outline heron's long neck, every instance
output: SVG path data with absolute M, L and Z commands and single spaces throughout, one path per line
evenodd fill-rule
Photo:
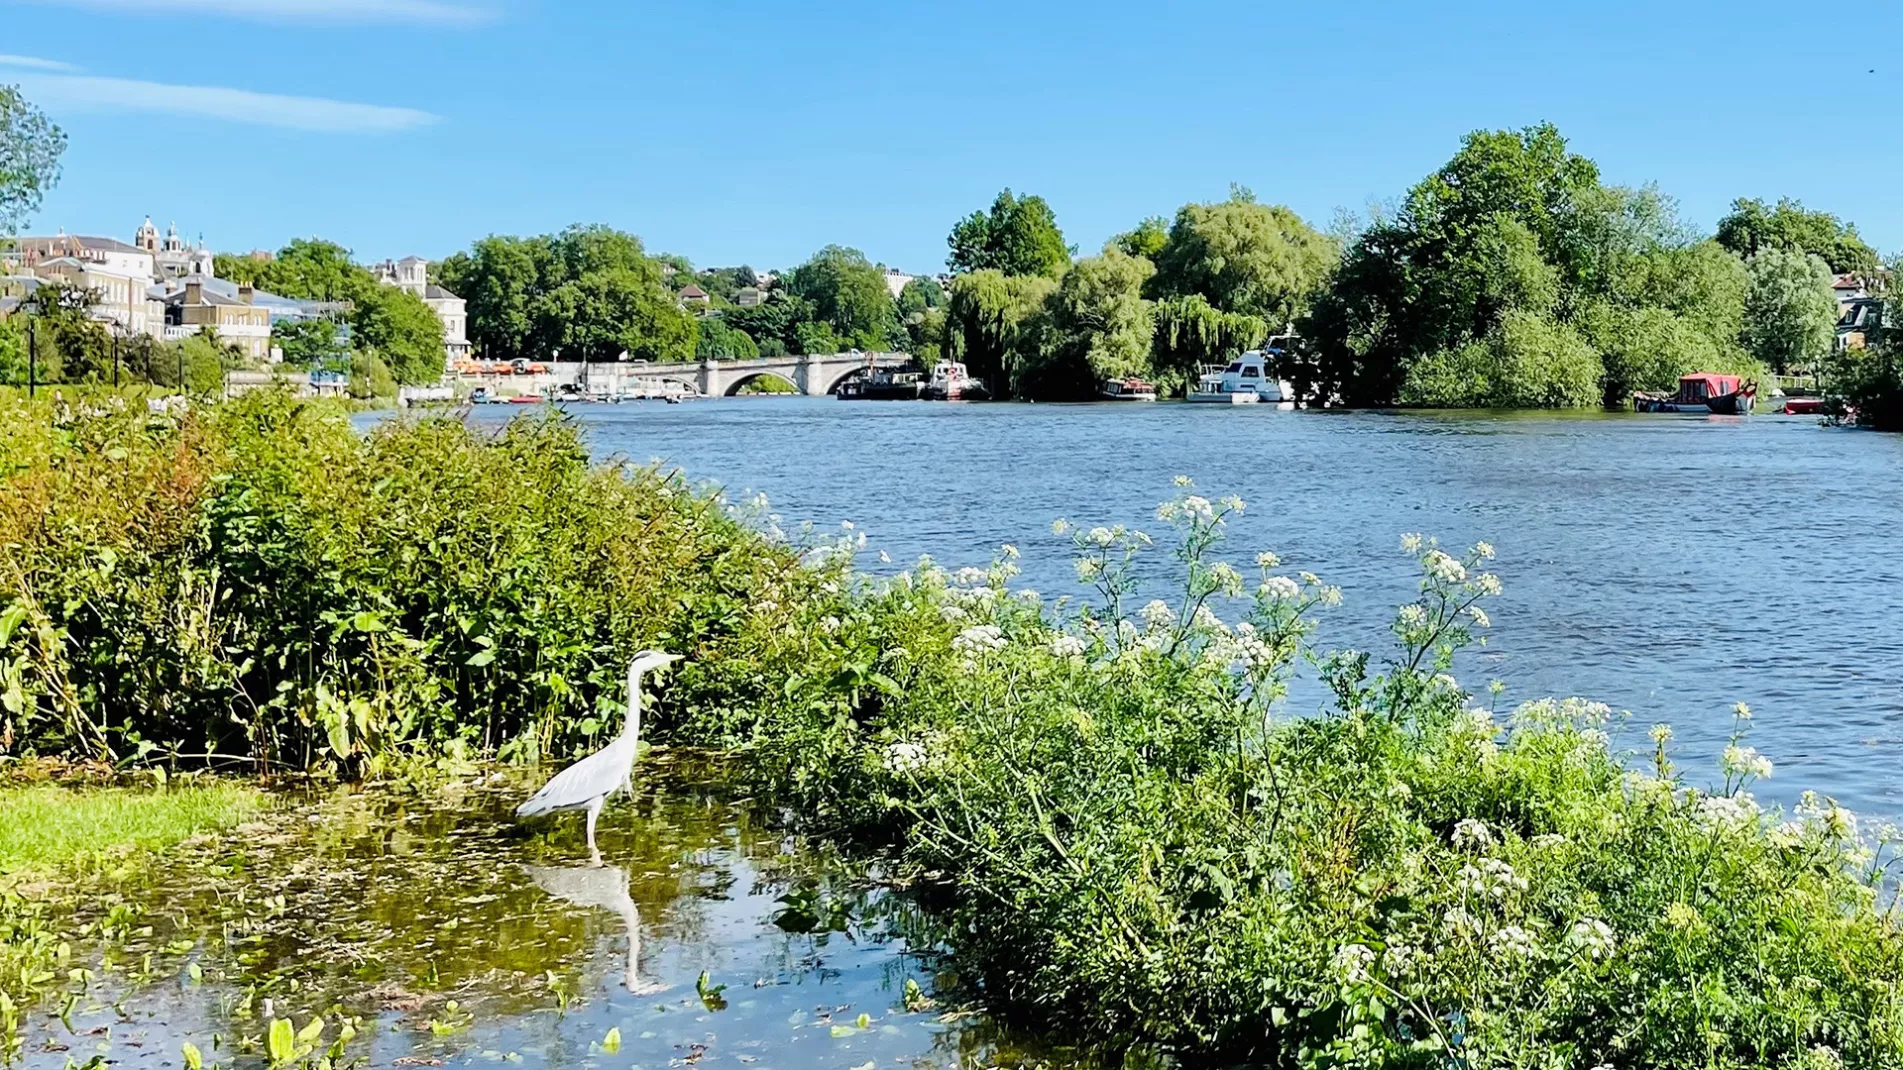
M 627 719 L 622 735 L 624 739 L 633 742 L 638 742 L 640 727 L 640 670 L 631 670 L 628 679 Z

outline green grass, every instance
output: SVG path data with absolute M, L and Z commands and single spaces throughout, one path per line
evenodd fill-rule
M 160 790 L 113 788 L 74 790 L 46 784 L 0 790 L 0 875 L 59 866 L 89 853 L 129 847 L 162 848 L 192 836 L 231 827 L 257 810 L 263 801 L 260 793 L 252 787 L 226 782 Z

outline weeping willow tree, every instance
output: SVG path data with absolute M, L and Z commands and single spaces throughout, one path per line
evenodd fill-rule
M 1200 293 L 1161 299 L 1154 303 L 1155 331 L 1153 337 L 1152 363 L 1158 378 L 1171 387 L 1193 383 L 1201 366 L 1226 362 L 1234 354 L 1258 347 L 1268 337 L 1269 327 L 1262 317 L 1245 313 L 1225 312 L 1213 306 Z
M 965 362 L 971 374 L 983 380 L 1001 395 L 1008 395 L 1025 366 L 1038 362 L 1048 333 L 1047 299 L 1057 289 L 1058 281 L 1044 276 L 1007 276 L 998 271 L 989 269 L 962 274 L 954 281 L 947 310 L 945 346 L 953 358 Z

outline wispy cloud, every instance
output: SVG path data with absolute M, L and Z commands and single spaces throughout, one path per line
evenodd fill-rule
M 180 85 L 129 79 L 81 75 L 24 73 L 13 78 L 32 101 L 52 109 L 158 113 L 322 132 L 353 133 L 388 133 L 436 123 L 438 116 L 417 109 L 366 104 L 321 98 L 282 95 L 219 87 Z
M 37 70 L 61 72 L 75 72 L 82 69 L 71 64 L 60 61 L 24 56 L 0 54 L 0 67 L 26 68 Z
M 431 0 L 38 0 L 42 2 L 140 14 L 189 12 L 271 22 L 338 23 L 403 22 L 449 25 L 471 25 L 489 22 L 498 16 L 494 8 Z

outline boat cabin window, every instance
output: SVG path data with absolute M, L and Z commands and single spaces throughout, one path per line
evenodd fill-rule
M 1239 362 L 1234 362 L 1227 366 L 1224 372 L 1232 373 L 1240 371 L 1242 368 L 1242 363 L 1238 361 Z
M 1260 370 L 1257 366 L 1251 365 L 1242 370 L 1241 374 L 1243 378 L 1256 378 L 1260 377 Z

